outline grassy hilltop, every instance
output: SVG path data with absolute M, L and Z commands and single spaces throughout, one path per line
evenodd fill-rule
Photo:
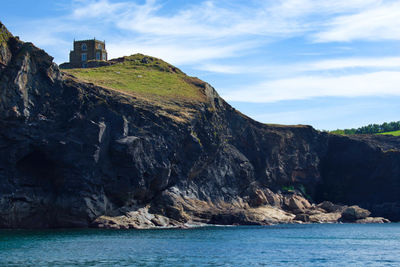
M 87 68 L 65 69 L 63 71 L 84 81 L 113 90 L 119 91 L 149 100 L 163 101 L 194 102 L 204 101 L 204 96 L 199 89 L 199 85 L 205 83 L 196 78 L 190 77 L 185 74 L 177 68 L 159 59 L 139 54 L 108 61 L 112 65 L 93 68 Z

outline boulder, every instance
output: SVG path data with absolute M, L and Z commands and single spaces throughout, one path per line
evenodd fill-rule
M 308 200 L 307 200 L 301 196 L 295 194 L 285 198 L 285 204 L 288 210 L 297 214 L 298 213 L 300 213 L 305 210 L 311 208 L 311 205 Z
M 314 214 L 309 216 L 309 221 L 312 223 L 337 223 L 338 221 L 341 217 L 341 213 L 337 212 L 333 212 L 331 213 L 322 213 Z
M 145 229 L 163 227 L 171 227 L 175 226 L 169 219 L 164 216 L 156 214 L 150 214 L 147 207 L 141 208 L 135 211 L 127 212 L 126 214 L 119 216 L 101 216 L 97 218 L 92 222 L 91 227 L 99 228 L 116 229 Z
M 364 219 L 360 219 L 355 222 L 358 223 L 363 224 L 372 223 L 390 223 L 390 220 L 386 219 L 382 217 L 368 217 Z
M 339 205 L 335 204 L 329 201 L 323 201 L 323 202 L 317 205 L 317 207 L 324 209 L 327 212 L 334 212 L 341 211 L 346 207 Z
M 367 217 L 372 213 L 367 210 L 359 207 L 360 206 L 353 205 L 355 206 L 351 206 L 344 209 L 342 213 L 342 220 L 348 222 L 354 222 L 358 220 L 367 218 Z

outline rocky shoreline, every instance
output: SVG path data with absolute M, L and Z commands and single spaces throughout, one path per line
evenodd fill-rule
M 293 194 L 284 196 L 280 195 L 284 204 L 280 207 L 276 207 L 268 205 L 263 205 L 256 207 L 231 207 L 224 210 L 215 211 L 208 222 L 204 220 L 181 222 L 166 217 L 162 215 L 149 213 L 149 206 L 141 208 L 136 211 L 131 211 L 119 216 L 101 216 L 94 220 L 90 226 L 91 228 L 114 229 L 161 229 L 180 228 L 184 229 L 193 227 L 219 225 L 231 226 L 240 225 L 262 225 L 320 223 L 358 223 L 362 224 L 371 223 L 390 223 L 390 220 L 380 217 L 370 217 L 371 212 L 356 205 L 350 206 L 336 205 L 329 201 L 325 201 L 317 205 L 310 204 L 308 200 L 297 194 Z

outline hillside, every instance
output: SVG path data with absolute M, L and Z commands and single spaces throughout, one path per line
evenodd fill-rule
M 364 134 L 386 134 L 386 133 L 390 134 L 390 132 L 395 132 L 400 130 L 400 121 L 396 121 L 398 122 L 392 122 L 388 123 L 386 122 L 382 124 L 369 124 L 369 125 L 357 128 L 347 129 L 339 129 L 332 131 L 329 133 L 343 135 Z
M 127 228 L 175 227 L 188 223 L 239 224 L 256 224 L 318 222 L 386 222 L 384 218 L 371 218 L 368 211 L 345 205 L 358 205 L 371 211 L 371 216 L 381 216 L 400 221 L 400 151 L 400 138 L 392 136 L 340 136 L 319 132 L 309 126 L 266 125 L 252 120 L 234 109 L 219 96 L 212 86 L 195 78 L 190 78 L 173 66 L 148 56 L 135 55 L 113 61 L 107 66 L 61 72 L 50 56 L 30 43 L 25 43 L 6 33 L 0 53 L 0 228 L 98 227 Z
M 387 132 L 379 133 L 377 134 L 383 135 L 387 135 L 400 136 L 400 130 L 398 131 L 393 131 Z
M 66 69 L 62 71 L 73 75 L 84 81 L 96 84 L 96 85 L 130 94 L 134 96 L 141 97 L 147 99 L 161 101 L 165 100 L 194 101 L 205 101 L 204 97 L 199 92 L 196 83 L 203 82 L 187 76 L 177 68 L 159 59 L 139 54 L 129 56 L 114 60 L 108 61 L 109 66 L 105 66 L 93 68 Z

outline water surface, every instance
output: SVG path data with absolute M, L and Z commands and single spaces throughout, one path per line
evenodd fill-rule
M 37 231 L 15 230 L 0 230 L 0 266 L 400 266 L 400 224 L 375 224 L 367 225 L 345 224 L 316 224 L 312 225 L 297 225 L 221 227 L 207 227 L 184 230 L 180 229 L 158 230 L 99 230 L 95 229 L 79 230 L 55 230 Z

